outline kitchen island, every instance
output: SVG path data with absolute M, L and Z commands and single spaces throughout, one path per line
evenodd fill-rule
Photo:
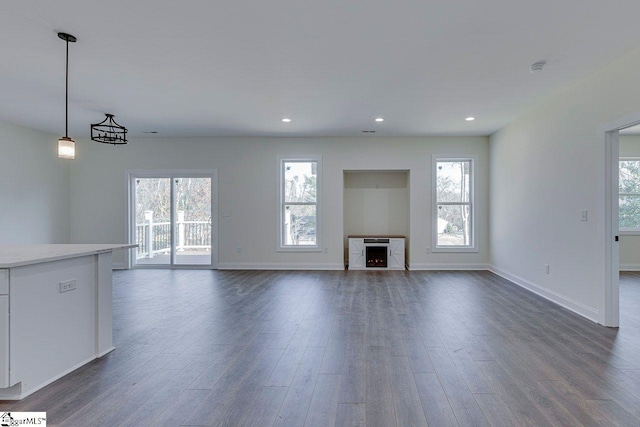
M 114 349 L 112 337 L 112 251 L 132 248 L 138 246 L 127 244 L 45 244 L 41 245 L 14 245 L 0 246 L 0 400 L 16 400 L 21 399 L 96 358 L 103 356 Z

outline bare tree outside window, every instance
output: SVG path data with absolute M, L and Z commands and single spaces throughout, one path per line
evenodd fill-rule
M 211 200 L 212 196 L 212 181 L 210 177 L 135 177 L 134 185 L 135 193 L 135 241 L 138 245 L 136 256 L 136 264 L 154 264 L 171 263 L 170 255 L 176 249 L 175 264 L 211 264 L 212 226 Z M 194 256 L 185 259 L 185 255 L 203 255 L 201 260 Z M 172 205 L 172 190 L 175 198 Z
M 621 159 L 619 162 L 619 228 L 624 231 L 640 231 L 640 159 Z
M 281 164 L 282 170 L 282 187 L 283 195 L 281 203 L 282 215 L 282 247 L 295 247 L 314 246 L 318 245 L 317 236 L 317 207 L 318 203 L 317 190 L 318 186 L 317 161 L 284 160 Z
M 321 199 L 321 158 L 310 157 L 293 159 L 283 158 L 279 159 L 279 168 L 280 176 L 278 182 L 280 196 L 278 206 L 279 211 L 278 238 L 278 251 L 292 251 L 313 252 L 321 250 L 321 211 L 320 207 Z
M 472 180 L 472 162 L 468 159 L 462 160 L 446 160 L 436 162 L 436 192 L 437 222 L 436 227 L 438 247 L 469 247 L 473 245 L 472 224 L 472 190 L 471 186 Z

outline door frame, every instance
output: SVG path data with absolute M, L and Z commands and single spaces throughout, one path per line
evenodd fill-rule
M 135 178 L 169 178 L 171 182 L 171 225 L 175 224 L 174 212 L 175 198 L 175 190 L 172 179 L 179 178 L 211 178 L 211 186 L 212 190 L 211 199 L 211 265 L 191 265 L 175 264 L 175 251 L 172 249 L 171 264 L 145 265 L 135 265 L 135 251 L 130 251 L 127 260 L 127 268 L 160 268 L 183 269 L 217 269 L 219 261 L 218 250 L 218 184 L 217 169 L 147 169 L 145 170 L 125 170 L 127 190 L 127 241 L 135 244 L 135 186 L 134 182 Z M 176 248 L 176 235 L 172 232 L 172 248 Z
M 640 111 L 611 121 L 598 127 L 598 140 L 602 142 L 601 159 L 599 163 L 601 167 L 599 192 L 602 196 L 603 203 L 600 207 L 600 214 L 604 221 L 600 221 L 599 227 L 599 241 L 603 242 L 601 253 L 604 260 L 604 275 L 602 284 L 599 291 L 598 300 L 599 304 L 598 311 L 598 322 L 604 326 L 613 327 L 619 327 L 620 322 L 619 315 L 619 242 L 615 240 L 619 235 L 619 214 L 618 210 L 619 198 L 619 189 L 618 185 L 619 175 L 619 130 L 635 125 L 640 123 Z

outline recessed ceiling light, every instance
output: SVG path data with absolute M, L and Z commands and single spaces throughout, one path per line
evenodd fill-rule
M 375 118 L 375 121 L 378 122 L 383 122 L 384 120 L 384 118 L 380 117 Z
M 467 117 L 464 119 L 467 121 L 474 121 L 475 119 L 475 117 L 471 116 Z
M 291 122 L 292 120 L 289 118 L 284 118 L 283 117 L 282 122 L 287 123 Z
M 156 134 L 159 132 L 157 131 L 143 131 L 144 134 Z

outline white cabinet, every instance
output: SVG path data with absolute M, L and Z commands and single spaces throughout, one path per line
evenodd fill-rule
M 388 269 L 394 269 L 405 270 L 405 238 L 389 238 L 388 257 Z
M 9 276 L 8 269 L 0 269 L 0 295 L 5 295 L 9 293 Z
M 10 269 L 10 291 L 11 328 L 9 348 L 10 362 L 9 387 L 17 386 L 15 390 L 5 389 L 0 394 L 3 398 L 11 397 L 11 393 L 20 390 L 18 398 L 36 390 L 96 357 L 96 323 L 98 302 L 96 296 L 97 281 L 96 256 L 87 256 L 25 266 Z M 75 287 L 69 291 L 61 292 L 60 283 L 75 281 Z
M 349 238 L 349 269 L 365 269 L 365 254 L 364 239 L 358 238 Z
M 7 269 L 0 269 L 0 388 L 9 387 L 9 325 L 10 327 L 9 318 L 9 275 Z
M 40 389 L 66 374 L 114 349 L 112 338 L 112 250 L 132 247 L 136 245 L 27 245 L 18 249 L 11 247 L 0 248 L 0 400 L 19 400 Z
M 4 388 L 9 387 L 9 300 L 8 295 L 0 295 L 0 388 Z
M 348 265 L 350 270 L 374 269 L 401 270 L 405 270 L 405 238 L 396 236 L 359 236 L 355 237 L 349 236 L 349 263 Z

